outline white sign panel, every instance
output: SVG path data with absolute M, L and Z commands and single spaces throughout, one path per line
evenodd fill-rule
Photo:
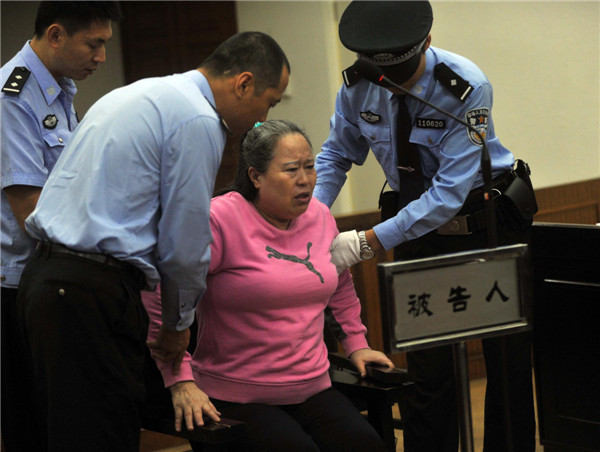
M 380 278 L 382 290 L 382 315 L 385 331 L 391 337 L 383 339 L 394 349 L 432 342 L 465 340 L 488 335 L 501 330 L 506 331 L 507 325 L 517 328 L 527 327 L 526 291 L 529 274 L 526 264 L 526 245 L 505 247 L 462 253 L 415 261 L 380 264 Z
M 403 273 L 394 275 L 394 291 L 396 298 L 396 315 L 395 338 L 399 340 L 442 334 L 451 331 L 468 329 L 504 323 L 520 319 L 520 311 L 516 260 L 455 265 L 426 271 Z

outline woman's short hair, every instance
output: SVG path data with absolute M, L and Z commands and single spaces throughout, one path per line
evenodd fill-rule
M 248 200 L 253 200 L 257 193 L 256 189 L 249 176 L 248 171 L 250 167 L 254 168 L 260 173 L 265 173 L 274 157 L 274 149 L 278 142 L 284 137 L 291 134 L 299 134 L 304 137 L 312 149 L 310 140 L 303 129 L 290 121 L 284 120 L 268 120 L 263 123 L 259 123 L 245 134 L 242 140 L 239 152 L 238 168 L 236 177 L 232 185 L 223 192 L 237 191 Z

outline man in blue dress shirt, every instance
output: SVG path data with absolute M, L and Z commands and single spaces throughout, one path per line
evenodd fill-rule
M 468 128 L 389 85 L 371 83 L 350 69 L 345 74 L 345 84 L 339 91 L 330 125 L 330 134 L 316 158 L 317 180 L 314 196 L 330 206 L 346 180 L 346 174 L 354 164 L 362 165 L 371 149 L 382 168 L 387 182 L 393 191 L 383 195 L 381 201 L 386 211 L 391 211 L 386 220 L 366 231 L 341 233 L 335 244 L 334 259 L 339 266 L 347 266 L 373 256 L 373 251 L 394 249 L 395 259 L 409 259 L 487 247 L 483 199 L 480 137 Z M 438 106 L 472 125 L 486 141 L 490 156 L 494 193 L 504 193 L 514 179 L 512 153 L 501 144 L 495 133 L 492 117 L 492 86 L 480 69 L 466 58 L 431 46 L 432 11 L 429 2 L 366 2 L 354 1 L 343 13 L 339 26 L 340 38 L 345 47 L 356 52 L 359 58 L 375 65 L 390 79 L 418 97 Z M 407 452 L 457 451 L 458 445 L 457 412 L 451 348 L 447 346 L 407 354 L 409 372 L 416 385 L 415 396 L 410 399 L 405 413 L 404 445 Z M 485 422 L 485 451 L 506 451 L 510 442 L 514 451 L 532 451 L 536 448 L 529 337 L 523 334 L 506 336 L 509 363 L 507 375 L 511 435 L 506 435 L 502 380 L 501 348 L 499 339 L 483 340 L 488 379 Z M 520 219 L 505 211 L 499 197 L 496 201 L 498 240 L 499 245 L 527 242 L 531 218 Z M 416 196 L 406 197 L 407 192 L 414 192 Z M 411 153 L 416 157 L 406 160 Z
M 2 121 L 1 144 L 1 238 L 2 260 L 1 269 L 2 303 L 2 436 L 8 451 L 25 449 L 30 430 L 28 423 L 31 412 L 25 399 L 31 390 L 22 380 L 22 366 L 23 352 L 17 339 L 15 306 L 20 275 L 35 246 L 35 242 L 24 230 L 24 220 L 33 210 L 42 188 L 57 159 L 78 123 L 73 104 L 73 98 L 77 90 L 73 80 L 83 80 L 106 61 L 105 43 L 112 37 L 111 20 L 120 21 L 121 14 L 118 2 L 65 2 L 43 1 L 38 7 L 34 35 L 13 58 L 0 69 L 1 79 L 0 105 Z
M 105 95 L 91 107 L 70 140 L 45 185 L 34 212 L 26 219 L 26 229 L 40 244 L 23 273 L 17 303 L 18 313 L 28 340 L 43 407 L 39 415 L 46 418 L 49 450 L 138 450 L 140 425 L 138 407 L 144 395 L 143 366 L 148 319 L 140 299 L 140 289 L 162 285 L 163 325 L 157 341 L 151 345 L 152 352 L 161 359 L 180 364 L 187 345 L 196 302 L 202 297 L 210 258 L 209 208 L 216 175 L 228 134 L 239 135 L 267 117 L 268 110 L 280 101 L 289 79 L 289 62 L 280 47 L 271 37 L 259 32 L 243 32 L 228 39 L 196 70 L 165 77 L 144 79 Z

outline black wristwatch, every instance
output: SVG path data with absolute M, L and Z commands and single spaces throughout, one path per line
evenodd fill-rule
M 375 253 L 369 245 L 367 240 L 365 231 L 358 232 L 360 248 L 360 258 L 363 260 L 367 260 L 373 258 L 375 255 Z

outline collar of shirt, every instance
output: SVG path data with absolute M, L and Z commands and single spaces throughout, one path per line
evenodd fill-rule
M 232 132 L 229 127 L 216 108 L 214 97 L 209 84 L 206 78 L 200 71 L 196 70 L 192 70 L 187 72 L 182 75 L 190 77 L 197 85 L 207 101 L 210 105 L 217 116 L 224 130 L 228 132 L 231 136 Z
M 29 40 L 24 46 L 22 50 L 22 56 L 27 66 L 31 71 L 41 88 L 48 106 L 58 97 L 63 90 L 69 99 L 73 98 L 77 90 L 75 83 L 70 78 L 64 77 L 61 79 L 61 83 L 57 82 L 31 47 Z
M 215 108 L 215 100 L 209 84 L 207 79 L 201 72 L 196 69 L 185 72 L 183 75 L 192 79 L 199 89 L 205 98 L 209 101 L 211 105 Z

